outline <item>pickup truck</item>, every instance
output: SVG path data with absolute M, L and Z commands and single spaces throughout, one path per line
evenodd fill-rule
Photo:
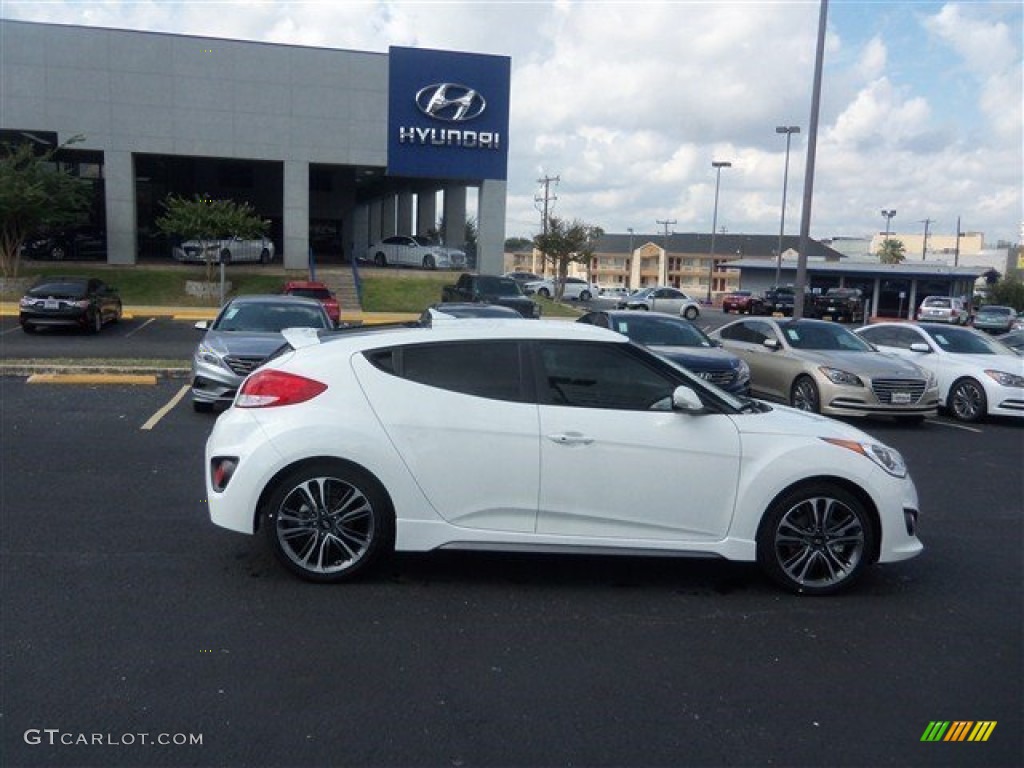
M 764 311 L 770 314 L 779 313 L 785 316 L 792 316 L 795 304 L 795 292 L 793 286 L 776 286 L 765 291 L 762 302 Z M 814 317 L 814 304 L 812 295 L 806 292 L 804 296 L 803 317 Z
M 859 322 L 863 320 L 864 312 L 864 295 L 860 289 L 852 288 L 830 288 L 825 293 L 814 298 L 814 315 L 819 318 L 832 319 L 842 322 L 845 318 L 851 322 Z
M 511 278 L 463 273 L 454 285 L 445 285 L 442 290 L 442 302 L 468 302 L 494 304 L 513 308 L 526 318 L 539 318 L 541 314 L 540 306 L 524 294 L 519 284 Z

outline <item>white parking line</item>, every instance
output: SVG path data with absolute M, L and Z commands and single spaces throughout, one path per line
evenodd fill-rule
M 972 427 L 966 425 L 933 419 L 928 419 L 928 423 L 931 424 L 978 433 L 983 433 L 983 430 L 978 428 Z
M 136 328 L 129 332 L 123 335 L 124 337 L 128 337 L 133 335 L 144 328 L 149 324 L 154 322 L 156 318 L 150 318 Z
M 144 423 L 140 429 L 144 431 L 152 430 L 157 423 L 180 402 L 189 389 L 189 385 L 183 385 L 180 389 L 171 399 L 171 400 L 159 409 Z

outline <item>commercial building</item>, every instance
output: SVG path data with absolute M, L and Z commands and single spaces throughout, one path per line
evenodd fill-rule
M 287 268 L 305 268 L 311 251 L 335 258 L 363 257 L 368 245 L 388 235 L 436 233 L 442 220 L 447 245 L 463 245 L 467 211 L 476 211 L 478 264 L 485 272 L 502 270 L 508 148 L 510 61 L 507 57 L 396 47 L 382 54 L 154 33 L 0 20 L 0 142 L 29 141 L 45 147 L 61 146 L 77 135 L 83 139 L 59 151 L 59 161 L 94 184 L 93 225 L 104 232 L 109 263 L 133 264 L 141 257 L 170 258 L 170 245 L 154 227 L 166 195 L 205 196 L 250 203 L 270 224 L 270 234 Z

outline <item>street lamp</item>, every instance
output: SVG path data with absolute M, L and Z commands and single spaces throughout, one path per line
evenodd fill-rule
M 891 219 L 895 216 L 896 212 L 894 209 L 888 210 L 884 209 L 881 211 L 881 215 L 886 218 L 885 240 L 889 239 Z
M 777 126 L 775 130 L 779 134 L 786 134 L 787 138 L 782 202 L 781 211 L 780 231 L 778 244 L 777 261 L 775 275 L 775 286 L 778 286 L 780 281 L 781 263 L 783 248 L 783 242 L 785 221 L 786 201 L 788 181 L 788 169 L 790 153 L 791 134 L 800 132 L 799 126 Z
M 725 161 L 712 161 L 712 167 L 716 169 L 716 180 L 715 197 L 709 261 L 708 283 L 707 294 L 707 302 L 710 306 L 712 299 L 712 289 L 717 222 L 717 215 L 721 172 L 722 168 L 732 167 L 731 162 Z
M 631 282 L 630 278 L 632 273 L 631 270 L 631 262 L 634 246 L 634 228 L 628 226 L 627 231 L 629 234 L 629 253 L 627 257 L 625 266 L 627 271 L 625 283 L 627 288 Z

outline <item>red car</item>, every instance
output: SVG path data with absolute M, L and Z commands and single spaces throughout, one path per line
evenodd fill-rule
M 340 305 L 335 296 L 324 283 L 312 281 L 290 281 L 285 283 L 282 294 L 301 296 L 316 299 L 322 303 L 328 315 L 335 324 L 340 323 Z
M 761 298 L 755 295 L 750 291 L 735 291 L 724 296 L 722 302 L 722 310 L 727 313 L 735 311 L 741 314 L 745 313 L 752 314 L 762 314 L 764 309 L 764 304 Z

